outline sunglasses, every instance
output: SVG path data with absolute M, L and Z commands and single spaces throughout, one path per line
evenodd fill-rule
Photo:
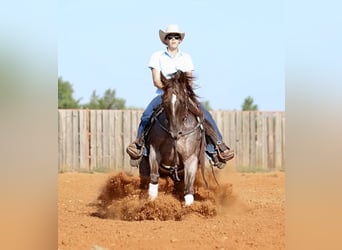
M 167 35 L 166 38 L 168 40 L 172 40 L 173 38 L 177 40 L 181 39 L 180 38 L 180 35 Z

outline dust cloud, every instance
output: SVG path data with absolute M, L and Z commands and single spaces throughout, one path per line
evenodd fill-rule
M 184 206 L 184 184 L 181 182 L 174 183 L 171 178 L 159 178 L 159 192 L 156 200 L 150 201 L 148 197 L 148 190 L 149 180 L 138 176 L 130 176 L 122 172 L 110 175 L 100 191 L 95 205 L 97 210 L 90 215 L 106 219 L 112 219 L 130 221 L 153 220 L 161 220 L 159 221 L 172 220 L 179 221 L 191 216 L 196 216 L 206 218 L 210 218 L 224 212 L 237 201 L 236 196 L 233 192 L 233 185 L 222 178 L 222 174 L 217 170 L 213 172 L 209 168 L 204 175 L 208 185 L 206 185 L 200 172 L 198 170 L 194 186 L 194 203 L 190 206 Z

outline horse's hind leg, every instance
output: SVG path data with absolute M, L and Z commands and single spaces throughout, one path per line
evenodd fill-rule
M 158 188 L 159 174 L 158 170 L 159 166 L 157 161 L 156 158 L 156 154 L 155 150 L 151 145 L 150 148 L 149 162 L 150 168 L 150 176 L 149 193 L 149 197 L 151 200 L 155 200 L 157 198 L 158 194 Z
M 194 195 L 193 197 L 194 192 L 194 188 L 193 187 L 195 179 L 198 166 L 198 159 L 195 155 L 192 156 L 184 162 L 184 168 L 185 172 L 184 179 L 184 191 L 185 195 L 184 197 L 186 206 L 190 206 L 194 201 Z

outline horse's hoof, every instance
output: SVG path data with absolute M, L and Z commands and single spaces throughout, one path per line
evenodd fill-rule
M 151 201 L 152 199 L 152 201 L 156 199 L 158 195 L 158 184 L 151 184 L 150 182 L 149 187 L 149 197 Z
M 193 204 L 194 200 L 194 196 L 192 194 L 188 194 L 184 196 L 185 202 L 185 206 L 189 206 Z

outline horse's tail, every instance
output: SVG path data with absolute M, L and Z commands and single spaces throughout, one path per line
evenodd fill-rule
M 202 177 L 204 182 L 206 186 L 206 188 L 209 188 L 209 186 L 205 177 L 205 133 L 203 129 L 201 132 L 201 139 L 199 155 L 199 162 L 201 170 Z

